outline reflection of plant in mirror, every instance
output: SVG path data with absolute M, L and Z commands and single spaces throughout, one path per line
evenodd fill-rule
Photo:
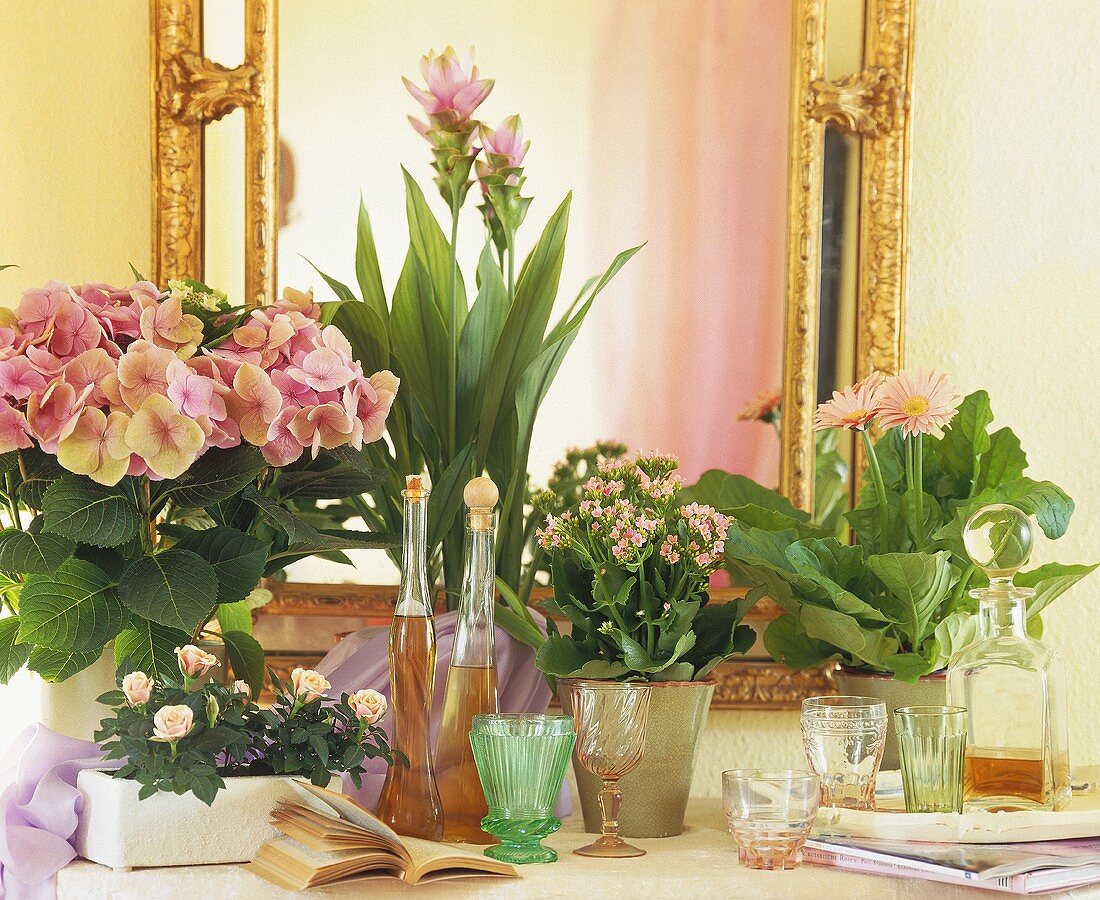
M 825 430 L 815 433 L 815 472 L 814 495 L 815 507 L 813 519 L 819 527 L 841 540 L 847 537 L 848 527 L 843 517 L 848 493 L 848 462 L 839 451 L 839 431 Z M 743 407 L 736 419 L 743 421 L 758 421 L 769 424 L 774 428 L 777 439 L 781 440 L 781 390 L 776 388 L 769 391 L 763 391 Z
M 707 606 L 709 576 L 721 566 L 728 518 L 707 505 L 680 502 L 676 458 L 651 454 L 638 455 L 603 461 L 582 487 L 582 499 L 577 508 L 547 515 L 546 526 L 538 531 L 539 546 L 551 557 L 554 597 L 547 609 L 571 622 L 571 635 L 561 635 L 548 619 L 549 634 L 536 653 L 536 666 L 549 676 L 612 679 L 640 678 L 656 681 L 703 679 L 724 658 L 747 651 L 755 639 L 752 630 L 739 623 L 757 597 Z
M 1061 537 L 1067 530 L 1074 503 L 1056 484 L 1024 477 L 1028 462 L 1017 438 L 1008 427 L 989 433 L 993 418 L 987 393 L 978 390 L 958 403 L 940 376 L 903 376 L 878 377 L 838 393 L 818 410 L 818 426 L 859 430 L 867 452 L 867 467 L 857 507 L 844 515 L 856 534 L 856 544 L 848 546 L 827 535 L 783 497 L 740 476 L 711 471 L 685 493 L 698 502 L 708 502 L 731 517 L 726 542 L 726 563 L 734 580 L 774 599 L 785 612 L 768 627 L 764 641 L 773 658 L 799 668 L 834 659 L 911 680 L 941 668 L 976 634 L 975 604 L 967 590 L 982 585 L 986 577 L 971 564 L 962 543 L 962 526 L 977 509 L 992 503 L 1008 503 L 1030 514 L 1049 539 Z M 1036 634 L 1041 628 L 1038 612 L 1097 566 L 1048 563 L 1016 577 L 1016 584 L 1036 590 L 1028 605 L 1029 629 Z M 871 441 L 869 428 L 875 420 L 888 429 L 876 443 Z
M 559 286 L 571 197 L 565 197 L 515 276 L 516 235 L 531 200 L 519 196 L 524 180 L 521 164 L 527 148 L 517 116 L 492 131 L 471 117 L 494 85 L 449 48 L 442 55 L 432 53 L 421 62 L 427 91 L 405 82 L 427 113 L 429 122 L 413 124 L 431 144 L 437 184 L 451 214 L 449 242 L 415 180 L 404 171 L 410 246 L 392 297 L 387 301 L 368 215 L 361 202 L 354 264 L 361 300 L 345 284 L 323 275 L 340 300 L 326 305 L 326 319 L 337 323 L 351 339 L 355 358 L 367 367 L 380 363 L 398 373 L 409 389 L 398 394 L 388 424 L 390 444 L 376 443 L 367 448 L 373 463 L 387 471 L 386 483 L 347 504 L 374 528 L 400 531 L 401 497 L 405 474 L 426 469 L 434 485 L 429 508 L 428 543 L 435 578 L 441 569 L 452 602 L 460 588 L 463 533 L 460 512 L 462 489 L 471 476 L 485 472 L 503 489 L 496 571 L 506 585 L 518 589 L 525 541 L 524 512 L 528 486 L 527 467 L 533 427 L 540 406 L 595 298 L 638 248 L 619 254 L 600 278 L 588 281 L 558 322 L 547 330 Z M 476 272 L 477 295 L 470 306 L 456 256 L 457 221 L 470 186 L 472 164 L 481 151 L 485 162 L 476 170 L 486 199 L 482 210 L 490 230 Z

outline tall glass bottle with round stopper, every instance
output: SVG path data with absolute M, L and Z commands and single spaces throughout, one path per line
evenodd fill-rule
M 441 724 L 436 747 L 435 763 L 444 815 L 443 840 L 488 843 L 495 840 L 481 828 L 481 821 L 488 813 L 469 738 L 473 716 L 498 712 L 498 701 L 494 650 L 495 510 L 499 492 L 489 477 L 471 479 L 464 489 L 464 500 L 469 509 L 466 524 L 463 580 L 451 662 L 448 668 Z
M 432 593 L 428 586 L 426 545 L 428 492 L 419 475 L 409 475 L 404 492 L 403 544 L 400 587 L 389 640 L 389 664 L 392 714 L 390 744 L 409 758 L 408 766 L 397 763 L 388 768 L 379 801 L 377 816 L 401 835 L 436 840 L 442 837 L 443 814 L 434 773 L 430 737 L 430 725 L 433 702 L 436 654 Z
M 1065 682 L 1062 663 L 1051 649 L 1026 633 L 1027 603 L 1035 591 L 1015 586 L 1012 579 L 1030 557 L 1033 541 L 1031 518 L 1015 507 L 998 504 L 982 508 L 967 521 L 962 538 L 972 562 L 988 576 L 989 586 L 969 592 L 978 602 L 979 634 L 977 640 L 961 650 L 951 659 L 947 674 L 947 703 L 968 709 L 968 741 L 964 771 L 964 810 L 1056 810 L 1064 808 L 1071 798 Z

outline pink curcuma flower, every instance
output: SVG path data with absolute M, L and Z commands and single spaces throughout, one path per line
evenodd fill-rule
M 141 457 L 151 471 L 162 478 L 177 478 L 185 472 L 195 460 L 205 443 L 205 436 L 200 426 L 192 419 L 181 414 L 173 402 L 164 396 L 155 394 L 148 397 L 130 420 L 125 433 L 125 440 L 130 449 Z
M 478 69 L 473 63 L 473 48 L 465 58 L 460 60 L 453 47 L 448 46 L 442 54 L 436 54 L 434 50 L 421 59 L 420 69 L 427 84 L 426 92 L 406 78 L 402 79 L 410 94 L 419 102 L 435 125 L 454 130 L 469 120 L 475 110 L 488 96 L 494 85 L 493 79 L 480 79 Z M 417 131 L 426 137 L 430 126 L 416 120 L 410 119 Z
M 911 374 L 903 372 L 886 379 L 876 396 L 877 404 L 876 410 L 881 427 L 885 429 L 901 426 L 904 435 L 935 433 L 947 425 L 958 412 L 956 405 L 961 398 L 948 383 L 945 375 L 932 371 Z
M 524 140 L 524 122 L 517 116 L 509 116 L 494 130 L 484 125 L 478 131 L 488 164 L 495 168 L 519 168 L 523 163 L 532 142 Z
M 97 408 L 85 408 L 71 434 L 59 442 L 56 459 L 66 469 L 76 474 L 86 475 L 95 482 L 110 486 L 118 483 L 127 472 L 130 464 L 130 450 L 124 437 L 131 418 L 120 410 L 107 414 Z
M 881 377 L 873 376 L 840 391 L 834 391 L 831 399 L 819 405 L 814 418 L 815 429 L 820 430 L 834 428 L 863 431 L 871 424 L 877 413 L 877 393 L 882 381 Z
M 251 444 L 262 447 L 268 442 L 268 428 L 282 409 L 282 397 L 266 372 L 254 365 L 244 364 L 238 368 L 233 378 L 232 391 L 226 398 L 229 414 L 239 425 L 241 436 Z

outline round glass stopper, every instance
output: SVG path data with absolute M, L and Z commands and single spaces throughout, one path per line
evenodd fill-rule
M 1033 544 L 1033 532 L 1031 518 L 1018 508 L 1005 504 L 993 504 L 982 508 L 972 515 L 964 527 L 963 540 L 967 552 L 974 564 L 985 571 L 990 580 L 1010 578 L 1029 561 Z

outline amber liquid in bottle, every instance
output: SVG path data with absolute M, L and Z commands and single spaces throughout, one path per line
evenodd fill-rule
M 495 580 L 494 546 L 495 526 L 492 510 L 497 498 L 495 486 L 487 478 L 477 478 L 466 486 L 465 497 L 470 509 L 467 519 L 463 581 L 451 663 L 448 669 L 442 717 L 435 758 L 439 790 L 444 812 L 444 840 L 488 844 L 495 839 L 481 829 L 481 821 L 488 812 L 469 737 L 473 716 L 498 712 L 498 701 L 493 641 L 493 611 Z
M 407 767 L 398 763 L 388 768 L 376 815 L 386 824 L 402 835 L 439 841 L 443 830 L 443 814 L 433 768 L 430 729 L 436 657 L 436 646 L 430 594 L 426 580 L 426 512 L 428 492 L 420 487 L 419 479 L 410 478 L 406 492 L 401 586 L 397 608 L 390 631 L 389 658 L 392 718 L 390 740 L 393 747 L 405 753 L 409 760 Z
M 481 821 L 488 811 L 468 737 L 473 715 L 497 712 L 496 666 L 451 666 L 449 670 L 436 764 L 439 791 L 444 811 L 444 840 L 477 843 L 491 843 L 494 839 L 481 829 Z
M 1004 805 L 987 807 L 991 811 L 1010 811 L 1026 808 L 1013 804 L 1010 798 L 1019 798 L 1037 805 L 1050 802 L 1044 787 L 1048 782 L 1046 767 L 1041 752 L 1022 750 L 1017 751 L 987 750 L 974 748 L 968 750 L 964 762 L 964 788 L 967 796 L 994 797 L 1006 797 Z

